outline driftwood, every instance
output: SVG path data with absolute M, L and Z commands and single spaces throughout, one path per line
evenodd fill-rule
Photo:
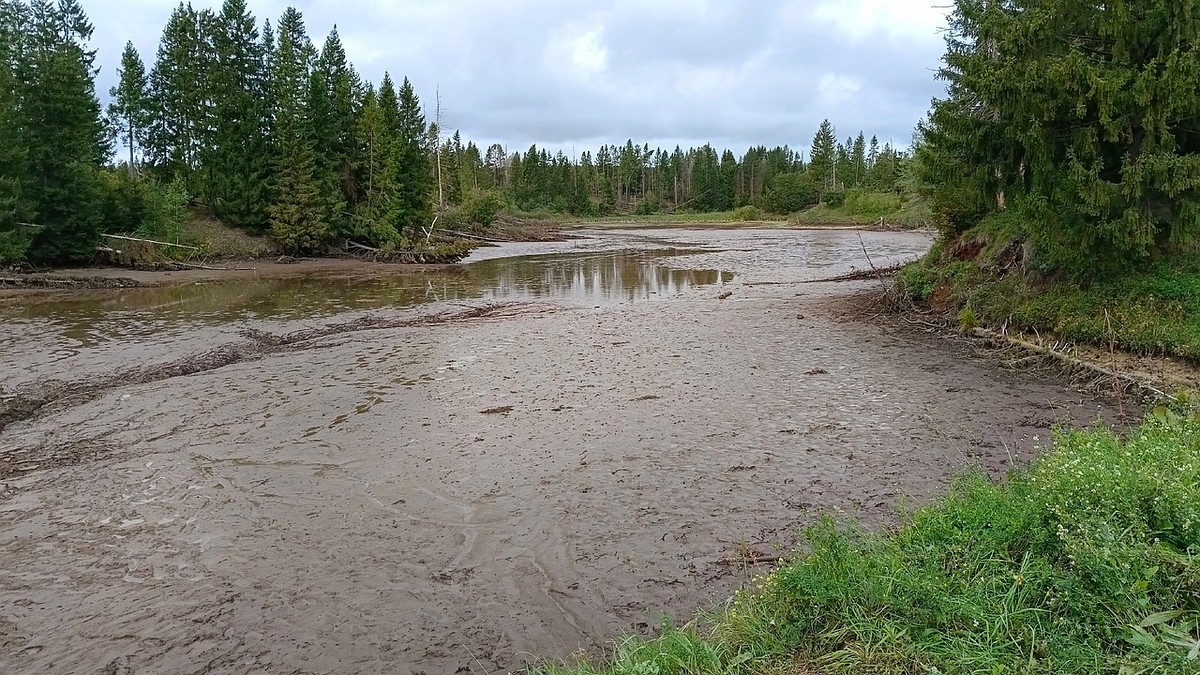
M 443 230 L 444 233 L 456 237 L 488 243 L 508 243 L 509 240 L 490 238 L 474 235 L 457 231 Z
M 368 246 L 351 241 L 346 242 L 347 247 L 352 248 L 364 250 L 370 252 L 377 253 L 381 253 L 380 249 Z
M 160 246 L 164 246 L 183 249 L 187 250 L 198 251 L 198 247 L 167 242 L 131 237 L 122 235 L 102 234 L 100 236 L 111 239 L 151 244 Z
M 176 266 L 189 269 L 195 269 L 213 271 L 254 271 L 258 269 L 253 267 L 225 267 L 211 266 L 200 264 L 177 261 L 172 261 L 166 266 Z
M 1162 391 L 1131 375 L 1113 370 L 1100 365 L 1082 360 L 1060 351 L 1002 333 L 978 327 L 970 330 L 969 335 L 986 340 L 990 342 L 1004 344 L 1057 360 L 1073 368 L 1094 373 L 1101 376 L 1126 383 L 1160 398 L 1166 398 L 1166 394 Z
M 903 268 L 902 264 L 892 266 L 855 271 L 847 274 L 837 276 L 796 282 L 804 284 L 832 282 L 854 281 L 861 280 L 878 279 L 898 273 Z M 789 283 L 787 282 L 762 282 L 752 285 L 771 285 Z

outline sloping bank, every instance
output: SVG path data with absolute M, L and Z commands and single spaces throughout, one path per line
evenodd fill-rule
M 826 520 L 807 531 L 807 549 L 735 595 L 720 612 L 677 629 L 667 626 L 656 640 L 629 639 L 618 646 L 609 664 L 544 668 L 545 675 L 642 675 L 766 673 L 1200 673 L 1200 416 L 1194 403 L 1181 399 L 1173 409 L 1159 408 L 1124 440 L 1103 428 L 1060 432 L 1042 458 L 997 484 L 980 475 L 961 478 L 943 500 L 905 516 L 896 531 L 872 534 L 853 524 Z
M 1077 280 L 1062 272 L 1052 273 L 1038 269 L 1039 260 L 1028 252 L 1028 238 L 1018 217 L 1002 214 L 991 216 L 970 230 L 940 240 L 924 259 L 905 268 L 898 278 L 901 287 L 913 300 L 931 305 L 934 309 L 957 312 L 965 325 L 983 324 L 1044 335 L 1052 334 L 1061 340 L 1127 350 L 1136 354 L 1179 357 L 1200 361 L 1200 255 L 1194 252 L 1163 256 L 1145 265 Z

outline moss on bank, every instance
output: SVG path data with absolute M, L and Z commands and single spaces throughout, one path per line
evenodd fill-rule
M 719 613 L 684 629 L 665 627 L 659 638 L 623 641 L 608 664 L 542 668 L 544 675 L 647 675 L 765 673 L 1063 673 L 1162 674 L 1200 671 L 1200 422 L 1187 403 L 1179 413 L 1160 408 L 1125 440 L 1102 428 L 1057 433 L 1051 451 L 998 484 L 979 474 L 960 479 L 944 499 L 909 515 L 893 533 L 871 534 L 854 525 L 824 521 L 807 531 L 807 551 L 741 590 Z

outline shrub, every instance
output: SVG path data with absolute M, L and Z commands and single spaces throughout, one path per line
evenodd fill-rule
M 467 223 L 486 225 L 491 225 L 504 207 L 505 203 L 503 195 L 495 190 L 474 190 L 465 197 L 461 209 L 461 214 Z
M 821 198 L 822 202 L 831 207 L 838 208 L 844 206 L 846 199 L 846 191 L 842 189 L 832 189 L 823 193 Z
M 754 221 L 761 220 L 762 214 L 757 207 L 751 205 L 747 205 L 738 208 L 733 211 L 731 215 L 732 220 L 740 222 Z
M 815 184 L 805 173 L 781 173 L 772 180 L 766 195 L 766 206 L 773 212 L 785 215 L 799 211 L 817 203 L 820 194 Z

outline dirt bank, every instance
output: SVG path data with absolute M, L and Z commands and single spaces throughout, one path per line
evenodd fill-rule
M 889 522 L 898 503 L 917 503 L 942 490 L 953 473 L 974 465 L 998 472 L 1034 451 L 1056 422 L 1114 419 L 1115 409 L 1064 384 L 1003 368 L 957 340 L 879 325 L 847 310 L 847 298 L 876 289 L 876 283 L 747 285 L 752 282 L 795 280 L 849 267 L 857 236 L 727 232 L 678 235 L 697 245 L 721 241 L 722 251 L 672 258 L 669 264 L 737 271 L 723 302 L 713 286 L 689 287 L 664 300 L 618 304 L 526 303 L 527 310 L 438 323 L 398 323 L 275 339 L 313 322 L 245 335 L 222 333 L 229 344 L 288 344 L 286 348 L 168 379 L 113 381 L 83 399 L 52 404 L 0 431 L 0 451 L 12 470 L 0 483 L 0 672 L 354 672 L 409 673 L 502 672 L 538 656 L 554 659 L 601 648 L 620 632 L 648 630 L 666 612 L 680 617 L 724 599 L 744 575 L 729 559 L 790 547 L 795 529 L 825 511 L 856 513 L 875 525 Z M 151 334 L 121 353 L 146 352 L 146 367 L 206 352 L 203 335 L 157 352 Z M 82 383 L 117 373 L 108 350 L 84 346 L 68 361 Z M 916 239 L 866 239 L 882 259 L 921 246 Z

